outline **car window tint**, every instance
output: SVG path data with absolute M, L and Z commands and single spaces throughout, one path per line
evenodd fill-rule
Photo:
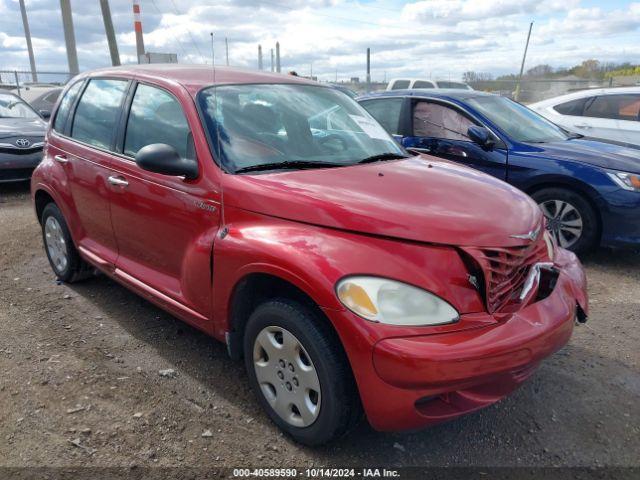
M 92 79 L 86 88 L 77 106 L 73 122 L 71 137 L 103 149 L 110 149 L 119 117 L 121 104 L 127 87 L 127 81 L 123 80 L 99 79 Z
M 445 139 L 468 141 L 467 132 L 469 127 L 475 123 L 459 112 L 449 107 L 440 104 L 428 102 L 418 102 L 415 106 L 413 112 L 413 128 L 415 136 Z
M 53 125 L 53 129 L 59 132 L 63 132 L 70 109 L 82 85 L 82 82 L 77 82 L 69 88 L 65 95 L 61 101 L 56 113 Z
M 398 134 L 399 132 L 400 115 L 402 106 L 403 98 L 386 98 L 388 99 L 370 100 L 361 102 L 362 106 L 391 134 Z
M 598 118 L 629 120 L 638 120 L 640 105 L 640 95 L 624 95 L 609 95 L 596 97 L 592 102 L 587 104 L 584 112 L 584 116 Z
M 434 88 L 434 86 L 431 82 L 425 81 L 416 81 L 413 86 L 413 88 L 418 89 L 423 89 Z
M 626 120 L 633 120 L 638 121 L 640 118 L 640 95 L 619 95 L 618 111 L 618 115 L 619 119 Z
M 193 158 L 192 138 L 187 121 L 180 104 L 173 96 L 164 90 L 146 85 L 140 84 L 137 88 L 134 96 L 127 124 L 125 137 L 124 154 L 130 156 L 135 156 L 139 149 L 147 145 L 158 143 L 168 144 L 175 148 L 182 158 Z
M 442 81 L 437 81 L 439 88 L 443 88 L 448 89 L 446 88 L 457 89 L 467 89 L 467 85 L 463 83 L 458 82 Z
M 392 89 L 393 90 L 401 89 L 405 89 L 409 88 L 410 82 L 409 80 L 398 80 L 393 83 L 391 90 Z
M 588 97 L 565 102 L 560 104 L 553 107 L 554 110 L 563 115 L 579 116 L 583 115 L 584 105 L 594 97 Z

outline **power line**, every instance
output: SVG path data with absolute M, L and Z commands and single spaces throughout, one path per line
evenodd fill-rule
M 184 47 L 178 38 L 174 35 L 173 38 L 176 43 L 177 41 L 177 43 L 185 58 L 188 56 L 188 55 Z M 157 6 L 155 2 L 155 0 L 151 0 L 151 3 L 159 15 L 162 16 L 162 13 Z
M 202 53 L 193 36 L 192 32 L 188 29 L 187 31 L 191 39 L 192 44 L 193 44 L 202 60 L 206 63 L 206 60 Z M 181 16 L 183 15 L 178 9 L 174 1 L 175 0 L 170 0 L 177 15 Z

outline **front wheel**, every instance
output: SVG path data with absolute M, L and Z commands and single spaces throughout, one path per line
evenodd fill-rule
M 349 365 L 336 337 L 321 317 L 309 307 L 287 299 L 268 301 L 259 306 L 250 317 L 245 330 L 244 341 L 245 363 L 251 386 L 259 401 L 274 423 L 300 443 L 308 445 L 319 445 L 330 441 L 346 433 L 360 418 L 357 393 Z
M 540 207 L 547 220 L 547 228 L 554 238 L 559 246 L 577 253 L 589 251 L 596 246 L 597 242 L 599 227 L 597 215 L 587 200 L 581 195 L 570 190 L 561 188 L 547 188 L 534 193 L 532 197 Z

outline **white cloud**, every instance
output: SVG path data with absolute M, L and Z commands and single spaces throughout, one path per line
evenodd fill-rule
M 640 46 L 637 35 L 640 24 L 640 3 L 630 3 L 614 8 L 605 0 L 598 6 L 585 7 L 580 0 L 423 0 L 412 2 L 397 0 L 375 0 L 365 3 L 360 0 L 225 0 L 213 3 L 200 0 L 142 0 L 142 16 L 146 50 L 177 53 L 181 62 L 210 62 L 210 31 L 216 32 L 216 62 L 224 62 L 224 37 L 228 37 L 232 65 L 255 67 L 257 63 L 257 45 L 262 43 L 266 67 L 269 63 L 269 51 L 278 39 L 281 44 L 283 68 L 308 73 L 313 62 L 313 72 L 326 79 L 333 79 L 337 68 L 340 78 L 364 75 L 366 47 L 372 48 L 372 75 L 376 78 L 404 75 L 443 77 L 458 77 L 464 70 L 473 69 L 497 74 L 517 71 L 529 22 L 535 20 L 528 64 L 545 63 L 570 66 L 587 58 L 595 57 L 607 61 L 638 61 Z M 44 70 L 66 70 L 67 66 L 58 0 L 26 0 L 38 68 Z M 80 66 L 84 69 L 108 65 L 109 57 L 98 2 L 72 0 Z M 17 0 L 0 0 L 0 68 L 27 68 L 28 60 Z M 109 0 L 122 61 L 135 61 L 135 39 L 130 0 Z

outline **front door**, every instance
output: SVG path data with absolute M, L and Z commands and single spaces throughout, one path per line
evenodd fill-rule
M 492 148 L 485 148 L 470 140 L 467 135 L 468 127 L 479 124 L 461 110 L 448 104 L 427 100 L 419 100 L 414 103 L 411 111 L 412 121 L 412 136 L 404 138 L 403 145 L 407 148 L 413 148 L 419 151 L 457 162 L 482 171 L 502 180 L 506 180 L 507 168 L 507 149 L 500 146 L 501 142 Z
M 149 172 L 141 169 L 133 159 L 140 148 L 149 144 L 160 143 L 172 145 L 184 158 L 196 158 L 192 133 L 179 100 L 167 91 L 158 87 L 139 83 L 135 89 L 122 138 L 121 156 L 112 165 L 112 175 L 115 179 L 112 186 L 111 218 L 119 249 L 116 273 L 135 286 L 140 282 L 158 298 L 157 292 L 168 298 L 166 303 L 176 302 L 187 311 L 187 316 L 196 321 L 206 321 L 211 315 L 211 258 L 213 242 L 220 220 L 219 193 L 207 187 L 202 175 L 198 179 L 192 180 Z

